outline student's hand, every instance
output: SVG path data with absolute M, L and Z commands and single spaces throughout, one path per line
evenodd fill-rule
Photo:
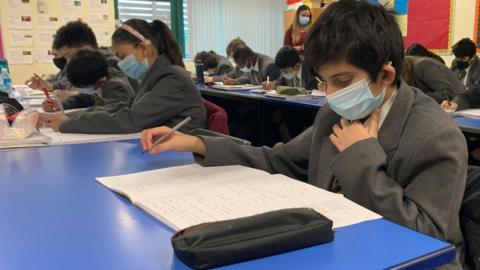
M 26 81 L 26 84 L 33 89 L 42 90 L 45 88 L 49 91 L 53 91 L 53 87 L 44 80 L 41 77 L 34 73 L 34 74 L 30 79 Z
M 441 105 L 442 109 L 444 109 L 446 111 L 456 111 L 458 108 L 458 103 L 450 101 L 450 102 L 447 100 L 443 100 L 445 101 L 442 101 Z
M 204 79 L 205 83 L 213 83 L 214 82 L 214 78 L 213 77 L 205 76 Z
M 362 122 L 358 120 L 354 121 L 351 123 L 347 120 L 343 118 L 341 119 L 340 124 L 335 124 L 333 127 L 333 133 L 329 137 L 331 141 L 335 146 L 341 152 L 357 142 L 370 138 L 378 138 L 378 132 L 379 109 L 375 109 L 372 113 L 369 119 L 369 129 L 365 128 Z
M 62 122 L 68 118 L 65 114 L 61 113 L 49 114 L 41 113 L 43 114 L 39 114 L 39 118 L 36 125 L 37 129 L 39 128 L 46 127 L 51 128 L 55 131 L 59 131 L 59 127 Z
M 202 140 L 198 137 L 193 136 L 178 132 L 173 133 L 171 136 L 161 143 L 155 146 L 153 146 L 154 141 L 167 133 L 172 129 L 165 126 L 154 128 L 143 130 L 141 136 L 141 143 L 144 151 L 146 151 L 152 154 L 156 154 L 164 151 L 173 150 L 185 152 L 193 152 L 201 155 L 205 155 L 205 145 Z
M 71 96 L 74 96 L 80 94 L 76 91 L 70 90 L 54 90 L 53 93 L 55 96 L 56 94 L 58 98 L 63 99 L 67 98 Z
M 265 90 L 275 90 L 276 88 L 276 84 L 273 82 L 271 82 L 267 83 L 267 81 L 263 81 L 265 82 L 262 82 L 262 88 Z
M 42 107 L 45 112 L 55 112 L 60 110 L 60 109 L 59 105 L 57 101 L 52 99 L 45 99 L 42 104 Z
M 223 82 L 225 86 L 226 85 L 234 85 L 238 84 L 236 80 L 228 77 L 225 77 Z

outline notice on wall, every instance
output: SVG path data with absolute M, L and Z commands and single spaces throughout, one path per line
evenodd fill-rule
M 55 33 L 54 31 L 41 31 L 43 32 L 38 32 L 36 36 L 36 45 L 39 46 L 49 46 L 51 47 L 52 45 Z
M 10 12 L 13 13 L 22 13 L 31 14 L 32 10 L 31 1 L 29 0 L 8 0 L 8 7 Z
M 9 54 L 9 63 L 14 64 L 32 64 L 33 62 L 32 48 L 11 48 L 8 50 Z
M 81 13 L 82 11 L 82 0 L 62 0 L 61 3 L 61 10 L 70 13 Z
M 89 9 L 90 11 L 99 12 L 108 12 L 108 1 L 113 1 L 111 0 L 90 0 L 89 3 Z
M 8 17 L 8 28 L 11 29 L 21 29 L 32 30 L 32 17 L 29 15 L 13 14 L 9 14 Z
M 51 47 L 37 47 L 35 50 L 35 55 L 34 53 L 35 60 L 37 63 L 44 64 L 51 64 L 54 57 L 54 56 L 50 48 Z
M 77 15 L 79 16 L 71 15 L 64 15 L 63 18 L 63 24 L 65 24 L 69 22 L 76 21 L 84 21 L 82 17 L 83 16 Z
M 107 14 L 90 14 L 88 23 L 93 29 L 102 28 L 108 27 L 109 17 Z
M 95 31 L 95 35 L 98 43 L 103 46 L 110 46 L 111 40 L 111 35 L 110 30 L 106 29 L 100 29 Z
M 9 45 L 13 47 L 13 46 L 30 47 L 33 45 L 33 38 L 32 31 L 24 30 L 11 30 L 9 33 Z
M 39 30 L 48 29 L 56 30 L 61 26 L 59 17 L 57 16 L 53 16 L 49 15 L 39 14 L 37 18 L 38 22 L 37 21 L 37 26 Z

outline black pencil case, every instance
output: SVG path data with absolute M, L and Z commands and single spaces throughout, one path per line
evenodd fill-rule
M 179 259 L 189 266 L 196 269 L 206 269 L 267 256 L 329 242 L 333 240 L 334 234 L 332 228 L 334 222 L 310 208 L 294 208 L 269 212 L 247 217 L 210 223 L 205 223 L 189 227 L 177 232 L 171 239 L 175 253 Z

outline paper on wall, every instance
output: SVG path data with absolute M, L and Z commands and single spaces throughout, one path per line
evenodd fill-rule
M 35 60 L 37 63 L 44 64 L 51 64 L 54 57 L 50 47 L 39 47 L 35 48 L 35 55 L 34 53 Z
M 111 0 L 90 0 L 89 3 L 89 9 L 90 11 L 101 12 L 108 12 L 108 1 L 113 1 Z
M 41 31 L 43 32 L 38 32 L 36 38 L 36 45 L 39 46 L 50 46 L 52 45 L 55 33 L 51 31 Z
M 31 30 L 32 28 L 32 17 L 29 15 L 13 14 L 9 14 L 8 17 L 8 23 L 9 29 L 22 29 Z
M 32 48 L 10 48 L 8 51 L 10 56 L 8 59 L 11 64 L 32 64 L 33 62 Z
M 14 13 L 24 13 L 31 14 L 32 10 L 31 1 L 29 0 L 8 0 L 8 7 L 9 12 Z
M 90 14 L 88 24 L 94 29 L 100 28 L 104 28 L 109 26 L 109 18 L 108 14 Z
M 14 46 L 31 47 L 33 42 L 33 40 L 32 31 L 24 30 L 13 30 L 9 31 L 9 44 L 10 46 Z
M 69 13 L 81 13 L 82 11 L 82 0 L 62 0 L 61 4 L 61 8 L 63 11 L 67 11 Z
M 55 16 L 43 14 L 39 14 L 37 18 L 37 25 L 38 29 L 48 29 L 57 30 L 60 26 L 60 20 L 58 16 Z
M 111 36 L 110 30 L 106 29 L 100 29 L 94 32 L 98 43 L 101 45 L 106 46 L 110 46 Z
M 65 24 L 72 21 L 83 21 L 83 19 L 81 15 L 64 15 L 63 18 L 63 23 Z

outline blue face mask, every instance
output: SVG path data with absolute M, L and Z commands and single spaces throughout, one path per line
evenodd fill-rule
M 75 87 L 77 91 L 78 92 L 83 94 L 94 95 L 92 94 L 96 93 L 96 89 L 93 87 Z
M 338 114 L 344 118 L 350 120 L 355 120 L 362 119 L 369 115 L 375 109 L 381 105 L 385 97 L 386 87 L 384 87 L 381 93 L 377 97 L 373 96 L 372 92 L 369 86 L 369 82 L 363 79 L 326 97 L 330 107 Z
M 144 78 L 148 72 L 149 66 L 147 58 L 144 58 L 144 59 L 140 64 L 137 60 L 134 53 L 132 53 L 120 61 L 118 63 L 119 68 L 129 77 L 136 80 L 140 80 Z

